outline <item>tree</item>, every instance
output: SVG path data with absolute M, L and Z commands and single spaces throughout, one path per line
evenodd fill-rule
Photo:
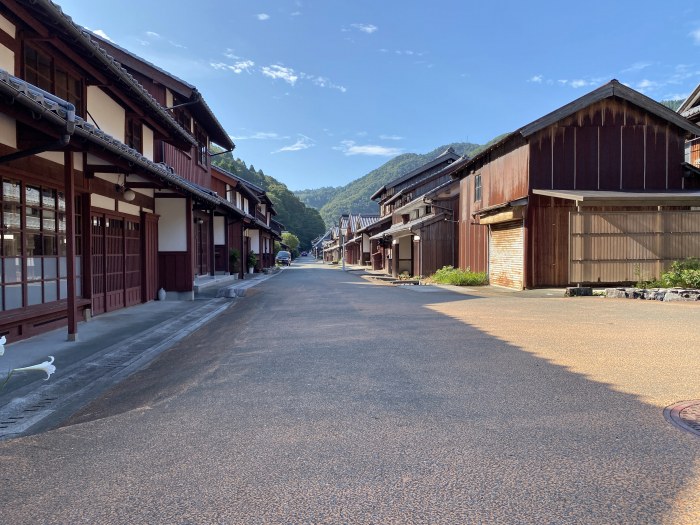
M 288 246 L 290 251 L 295 255 L 293 256 L 298 256 L 299 240 L 297 236 L 289 232 L 282 232 L 282 243 Z

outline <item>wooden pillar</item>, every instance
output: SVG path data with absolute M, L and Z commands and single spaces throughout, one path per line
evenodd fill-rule
M 75 202 L 74 169 L 73 154 L 69 149 L 64 152 L 64 189 L 66 212 L 66 257 L 67 279 L 67 314 L 68 318 L 67 337 L 67 341 L 77 341 L 76 281 L 76 275 L 75 260 L 76 256 L 75 229 Z M 89 213 L 89 209 L 85 212 Z
M 399 244 L 400 243 L 399 239 L 393 239 L 392 242 L 392 276 L 396 278 L 399 274 L 398 269 L 400 253 Z M 395 245 L 394 243 L 395 240 Z
M 209 238 L 209 242 L 210 250 L 209 257 L 211 262 L 210 267 L 210 275 L 213 276 L 215 275 L 216 255 L 215 239 L 214 230 L 214 208 L 210 212 L 210 222 L 208 234 Z

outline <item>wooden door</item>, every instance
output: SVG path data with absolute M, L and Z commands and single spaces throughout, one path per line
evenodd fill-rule
M 103 214 L 91 214 L 91 250 L 90 259 L 92 282 L 92 313 L 95 315 L 105 312 L 105 256 L 104 258 L 105 248 L 104 239 L 105 219 Z
M 141 227 L 139 219 L 125 219 L 124 242 L 125 250 L 124 265 L 125 285 L 124 290 L 125 306 L 129 306 L 141 303 L 141 280 L 142 276 L 141 253 Z
M 125 250 L 124 241 L 125 219 L 111 216 L 106 216 L 105 221 L 105 254 L 106 264 L 105 281 L 106 285 L 105 290 L 105 295 L 106 311 L 112 311 L 116 309 L 123 308 L 125 304 L 125 295 L 124 291 L 125 277 Z

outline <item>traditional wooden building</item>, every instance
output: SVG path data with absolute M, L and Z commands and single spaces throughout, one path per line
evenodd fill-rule
M 95 40 L 163 107 L 169 112 L 194 140 L 188 148 L 177 147 L 163 140 L 154 140 L 155 160 L 169 166 L 176 174 L 204 191 L 211 191 L 226 200 L 224 190 L 213 176 L 210 149 L 213 143 L 225 152 L 233 151 L 235 145 L 196 87 L 107 40 L 91 35 Z M 167 291 L 176 290 L 187 295 L 196 277 L 228 272 L 228 240 L 226 224 L 241 218 L 239 213 L 226 206 L 214 207 L 191 201 L 187 196 L 156 189 L 153 194 L 156 201 L 156 211 L 162 224 L 168 223 L 172 231 L 170 237 L 160 239 L 159 254 L 160 282 Z M 142 147 L 143 141 L 139 126 L 130 126 L 128 133 L 135 149 Z M 183 264 L 183 259 L 192 255 L 192 265 Z M 153 184 L 140 184 L 145 188 L 154 188 Z
M 607 84 L 510 134 L 461 166 L 456 175 L 461 181 L 459 266 L 477 271 L 487 271 L 491 284 L 518 289 L 534 287 L 633 282 L 659 276 L 673 260 L 700 256 L 700 213 L 692 208 L 700 205 L 699 179 L 696 169 L 685 161 L 684 141 L 700 136 L 700 128 L 666 107 L 614 80 Z
M 212 137 L 227 147 L 233 147 L 206 115 L 197 113 L 194 121 L 206 122 L 207 136 L 199 134 L 168 104 L 167 87 L 163 104 L 134 77 L 138 73 L 145 82 L 149 75 L 128 70 L 103 48 L 98 38 L 76 24 L 49 0 L 6 0 L 0 6 L 0 155 L 2 247 L 0 253 L 0 331 L 14 341 L 67 323 L 69 339 L 75 339 L 79 310 L 90 310 L 93 315 L 154 299 L 160 287 L 177 297 L 193 297 L 194 275 L 215 272 L 216 224 L 241 215 L 239 210 L 210 187 L 208 147 Z M 172 161 L 177 155 L 192 156 L 199 169 L 183 177 L 166 159 L 187 171 L 189 165 Z M 196 95 L 191 110 L 206 112 Z M 207 220 L 212 226 L 199 228 Z
M 347 227 L 345 234 L 345 241 L 344 245 L 346 253 L 346 263 L 356 265 L 370 265 L 370 243 L 369 236 L 366 232 L 366 228 L 379 220 L 379 215 L 355 214 L 350 214 Z
M 372 247 L 373 269 L 383 269 L 394 276 L 405 274 L 418 276 L 426 275 L 447 264 L 453 264 L 456 251 L 455 219 L 458 215 L 457 197 L 458 189 L 452 182 L 452 164 L 464 160 L 450 147 L 435 159 L 387 184 L 375 192 L 371 198 L 379 201 L 381 219 L 391 216 L 391 225 L 387 228 L 380 228 L 369 237 L 375 243 Z

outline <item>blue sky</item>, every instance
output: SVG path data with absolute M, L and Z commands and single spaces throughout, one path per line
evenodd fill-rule
M 109 38 L 117 44 L 196 86 L 237 145 L 234 155 L 288 185 L 291 190 L 343 185 L 360 177 L 402 152 L 425 153 L 445 143 L 465 141 L 482 144 L 500 134 L 515 130 L 615 78 L 657 100 L 686 97 L 700 81 L 700 7 L 686 1 L 520 1 L 480 2 L 449 0 L 225 0 L 173 1 L 139 0 L 55 0 L 74 21 Z

